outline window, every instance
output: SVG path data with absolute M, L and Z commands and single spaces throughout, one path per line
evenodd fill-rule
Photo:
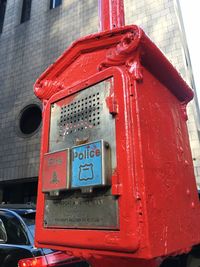
M 19 117 L 19 122 L 18 120 L 19 125 L 19 128 L 20 132 L 24 137 L 26 136 L 30 136 L 36 132 L 38 130 L 41 123 L 42 118 L 42 114 L 41 110 L 39 106 L 35 104 L 31 104 L 27 106 L 20 112 Z
M 10 244 L 21 245 L 26 245 L 30 244 L 30 242 L 27 235 L 24 227 L 17 217 L 2 211 L 0 213 L 0 217 L 3 227 L 1 230 L 3 229 L 2 234 L 4 235 L 3 239 L 4 243 Z
M 6 243 L 7 241 L 7 234 L 5 228 L 5 227 L 2 220 L 0 218 L 0 243 Z
M 6 7 L 7 0 L 0 0 L 0 33 L 1 33 L 3 29 L 4 19 Z
M 53 9 L 61 5 L 62 4 L 62 0 L 50 0 L 50 9 Z
M 30 18 L 31 10 L 31 6 L 32 0 L 23 0 L 22 10 L 21 19 L 21 23 L 28 21 Z

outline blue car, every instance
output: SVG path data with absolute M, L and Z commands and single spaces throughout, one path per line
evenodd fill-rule
M 3 267 L 46 267 L 56 266 L 63 267 L 89 267 L 89 265 L 77 258 L 69 256 L 61 251 L 55 251 L 48 249 L 42 249 L 34 247 L 34 239 L 35 217 L 36 211 L 34 206 L 28 205 L 11 205 L 1 205 L 0 208 L 0 266 Z

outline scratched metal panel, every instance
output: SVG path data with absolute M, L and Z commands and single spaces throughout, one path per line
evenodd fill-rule
M 56 199 L 47 198 L 45 201 L 45 208 L 44 227 L 49 228 L 62 228 L 85 229 L 106 229 L 115 230 L 119 229 L 118 214 L 118 202 L 115 196 L 110 195 L 110 190 L 106 193 L 99 193 L 90 196 L 81 194 L 80 192 L 75 192 L 71 195 L 65 196 L 64 198 Z
M 110 94 L 110 90 L 113 86 L 113 77 L 82 90 L 55 103 L 51 107 L 50 135 L 49 142 L 49 152 L 51 152 L 75 146 L 83 143 L 87 143 L 102 139 L 110 144 L 111 151 L 112 169 L 114 170 L 116 166 L 116 161 L 115 152 L 116 148 L 115 127 L 115 118 L 110 113 L 106 101 L 107 98 Z
M 107 97 L 111 96 L 114 80 L 112 77 L 99 83 L 89 87 L 56 102 L 52 104 L 51 109 L 50 134 L 49 143 L 49 152 L 58 151 L 62 149 L 71 148 L 80 144 L 89 143 L 99 140 L 104 140 L 109 144 L 111 155 L 111 166 L 113 171 L 116 167 L 116 147 L 115 124 L 115 118 L 109 111 L 107 104 Z M 118 216 L 118 201 L 116 197 L 112 196 L 110 189 L 100 188 L 102 189 L 96 189 L 89 195 L 81 193 L 80 190 L 72 190 L 61 192 L 57 199 L 52 199 L 47 193 L 45 196 L 45 209 L 44 226 L 47 227 L 101 229 L 119 229 Z

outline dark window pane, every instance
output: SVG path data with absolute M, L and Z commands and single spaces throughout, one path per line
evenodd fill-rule
M 7 234 L 5 228 L 5 227 L 2 220 L 0 218 L 0 243 L 6 243 L 7 241 Z
M 23 214 L 21 214 L 21 218 L 22 216 L 23 220 L 31 233 L 33 238 L 34 238 L 35 228 L 35 212 L 31 213 Z
M 62 0 L 50 0 L 50 9 L 56 8 L 57 7 L 62 4 Z
M 5 13 L 7 0 L 0 0 L 0 34 L 2 32 L 4 20 Z
M 39 127 L 42 119 L 42 114 L 41 110 L 39 106 L 34 104 L 31 104 L 23 109 L 20 115 L 19 126 L 19 128 L 22 134 L 27 135 L 33 134 Z
M 2 211 L 0 214 L 0 218 L 2 221 L 4 225 L 7 235 L 7 244 L 24 245 L 28 245 L 29 243 L 29 241 L 26 233 L 24 228 L 19 219 L 14 216 L 10 214 L 4 214 Z
M 21 19 L 21 23 L 22 23 L 29 20 L 30 18 L 31 10 L 31 6 L 32 0 L 23 0 L 22 12 Z

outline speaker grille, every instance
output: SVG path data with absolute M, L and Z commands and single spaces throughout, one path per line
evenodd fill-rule
M 109 111 L 107 100 L 113 92 L 112 92 L 114 84 L 113 76 L 105 80 L 78 91 L 78 92 L 67 96 L 51 104 L 50 119 L 49 146 L 49 152 L 52 152 L 72 147 L 81 144 L 93 142 L 99 140 L 103 140 L 109 143 L 112 152 L 112 165 L 114 169 L 116 165 L 115 148 L 116 150 L 115 125 L 115 118 Z
M 94 128 L 95 126 L 100 125 L 100 121 L 101 103 L 100 95 L 99 91 L 89 95 L 78 100 L 74 101 L 67 105 L 63 105 L 61 108 L 60 118 L 60 122 L 59 125 L 61 130 L 59 134 L 61 138 L 62 135 L 63 137 L 63 129 L 65 129 L 65 134 L 69 135 L 74 133 L 78 131 L 84 131 L 84 129 L 90 128 Z

